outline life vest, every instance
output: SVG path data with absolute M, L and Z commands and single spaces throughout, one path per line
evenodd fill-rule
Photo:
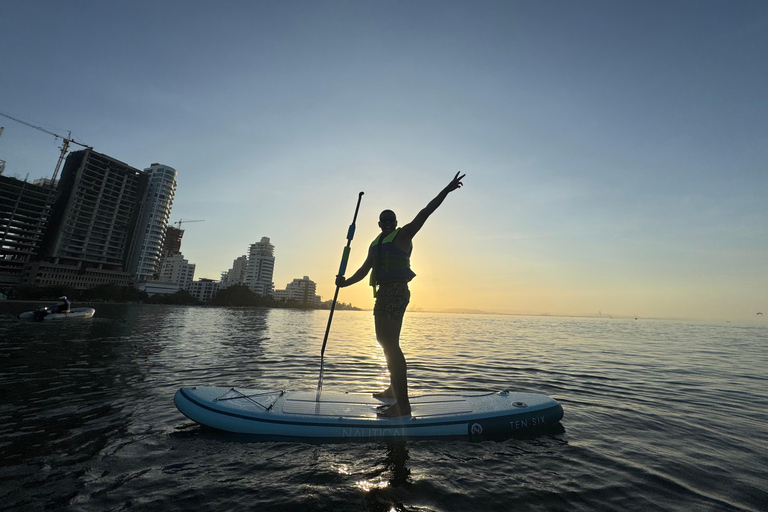
M 395 280 L 408 282 L 414 278 L 416 274 L 410 269 L 410 255 L 412 251 L 412 243 L 407 253 L 395 246 L 393 242 L 401 228 L 397 228 L 382 240 L 380 235 L 372 242 L 370 247 L 373 252 L 373 268 L 371 272 L 370 283 L 374 290 L 374 297 L 376 294 L 376 284 L 381 280 Z

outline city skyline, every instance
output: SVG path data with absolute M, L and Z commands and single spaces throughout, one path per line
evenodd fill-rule
M 329 297 L 358 193 L 364 191 L 348 273 L 358 268 L 377 229 L 378 212 L 388 208 L 397 212 L 401 225 L 413 218 L 458 170 L 467 174 L 465 187 L 450 196 L 414 240 L 412 306 L 426 310 L 473 309 L 507 312 L 749 320 L 768 309 L 768 201 L 765 50 L 768 42 L 768 5 L 763 2 L 503 2 L 308 2 L 211 5 L 198 2 L 67 3 L 44 1 L 3 8 L 0 24 L 2 59 L 0 111 L 76 140 L 141 170 L 158 161 L 179 171 L 172 219 L 206 219 L 185 229 L 184 256 L 197 265 L 196 278 L 218 279 L 247 244 L 267 235 L 275 246 L 274 282 L 288 283 L 298 276 L 311 275 L 320 296 Z M 49 179 L 59 155 L 60 140 L 1 117 L 0 158 L 6 161 L 5 175 Z M 360 284 L 340 291 L 339 300 L 370 309 L 371 289 Z
M 274 247 L 267 236 L 249 246 L 249 254 L 236 258 L 231 269 L 222 273 L 220 281 L 204 278 L 194 281 L 195 264 L 188 261 L 181 251 L 183 231 L 169 223 L 176 186 L 176 169 L 155 162 L 143 171 L 88 148 L 62 156 L 63 168 L 57 170 L 58 180 L 41 178 L 32 182 L 4 175 L 4 168 L 0 168 L 0 242 L 0 283 L 5 291 L 9 287 L 31 285 L 43 286 L 62 285 L 85 291 L 101 284 L 132 285 L 151 296 L 185 290 L 205 303 L 211 302 L 218 290 L 235 285 L 244 285 L 257 295 L 288 299 L 319 306 L 320 297 L 315 294 L 316 284 L 306 276 L 287 285 L 285 290 L 275 290 L 272 278 L 274 267 Z

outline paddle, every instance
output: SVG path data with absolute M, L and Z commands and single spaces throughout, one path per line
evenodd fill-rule
M 322 385 L 324 366 L 324 353 L 326 346 L 337 299 L 340 287 L 337 285 L 331 306 L 330 313 L 321 350 L 321 360 L 320 371 L 316 394 L 316 402 L 319 402 L 322 390 Z M 356 218 L 358 214 L 361 199 L 364 193 L 362 190 L 359 194 L 355 211 L 352 223 L 349 227 L 347 238 L 347 244 L 344 249 L 338 274 L 338 276 L 344 276 L 350 252 L 350 246 L 354 235 Z

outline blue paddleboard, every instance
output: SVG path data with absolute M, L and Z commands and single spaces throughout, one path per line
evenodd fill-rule
M 233 433 L 288 437 L 338 439 L 373 438 L 402 438 L 479 435 L 512 433 L 556 424 L 563 416 L 562 406 L 552 398 L 541 394 L 502 392 L 448 395 L 438 394 L 411 397 L 412 414 L 408 416 L 393 418 L 384 418 L 377 415 L 378 407 L 388 404 L 391 400 L 379 400 L 368 394 L 329 392 L 323 392 L 318 402 L 315 392 L 267 390 L 221 387 L 199 386 L 178 389 L 174 398 L 175 405 L 185 416 L 201 425 Z

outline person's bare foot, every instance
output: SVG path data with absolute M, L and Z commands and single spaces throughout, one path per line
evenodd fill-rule
M 393 404 L 386 408 L 377 412 L 377 416 L 392 418 L 397 417 L 406 416 L 411 414 L 411 408 L 410 404 L 401 405 L 397 402 L 393 403 Z
M 391 387 L 386 388 L 388 389 L 378 392 L 374 392 L 372 395 L 373 397 L 378 399 L 393 398 L 395 397 L 394 392 Z

